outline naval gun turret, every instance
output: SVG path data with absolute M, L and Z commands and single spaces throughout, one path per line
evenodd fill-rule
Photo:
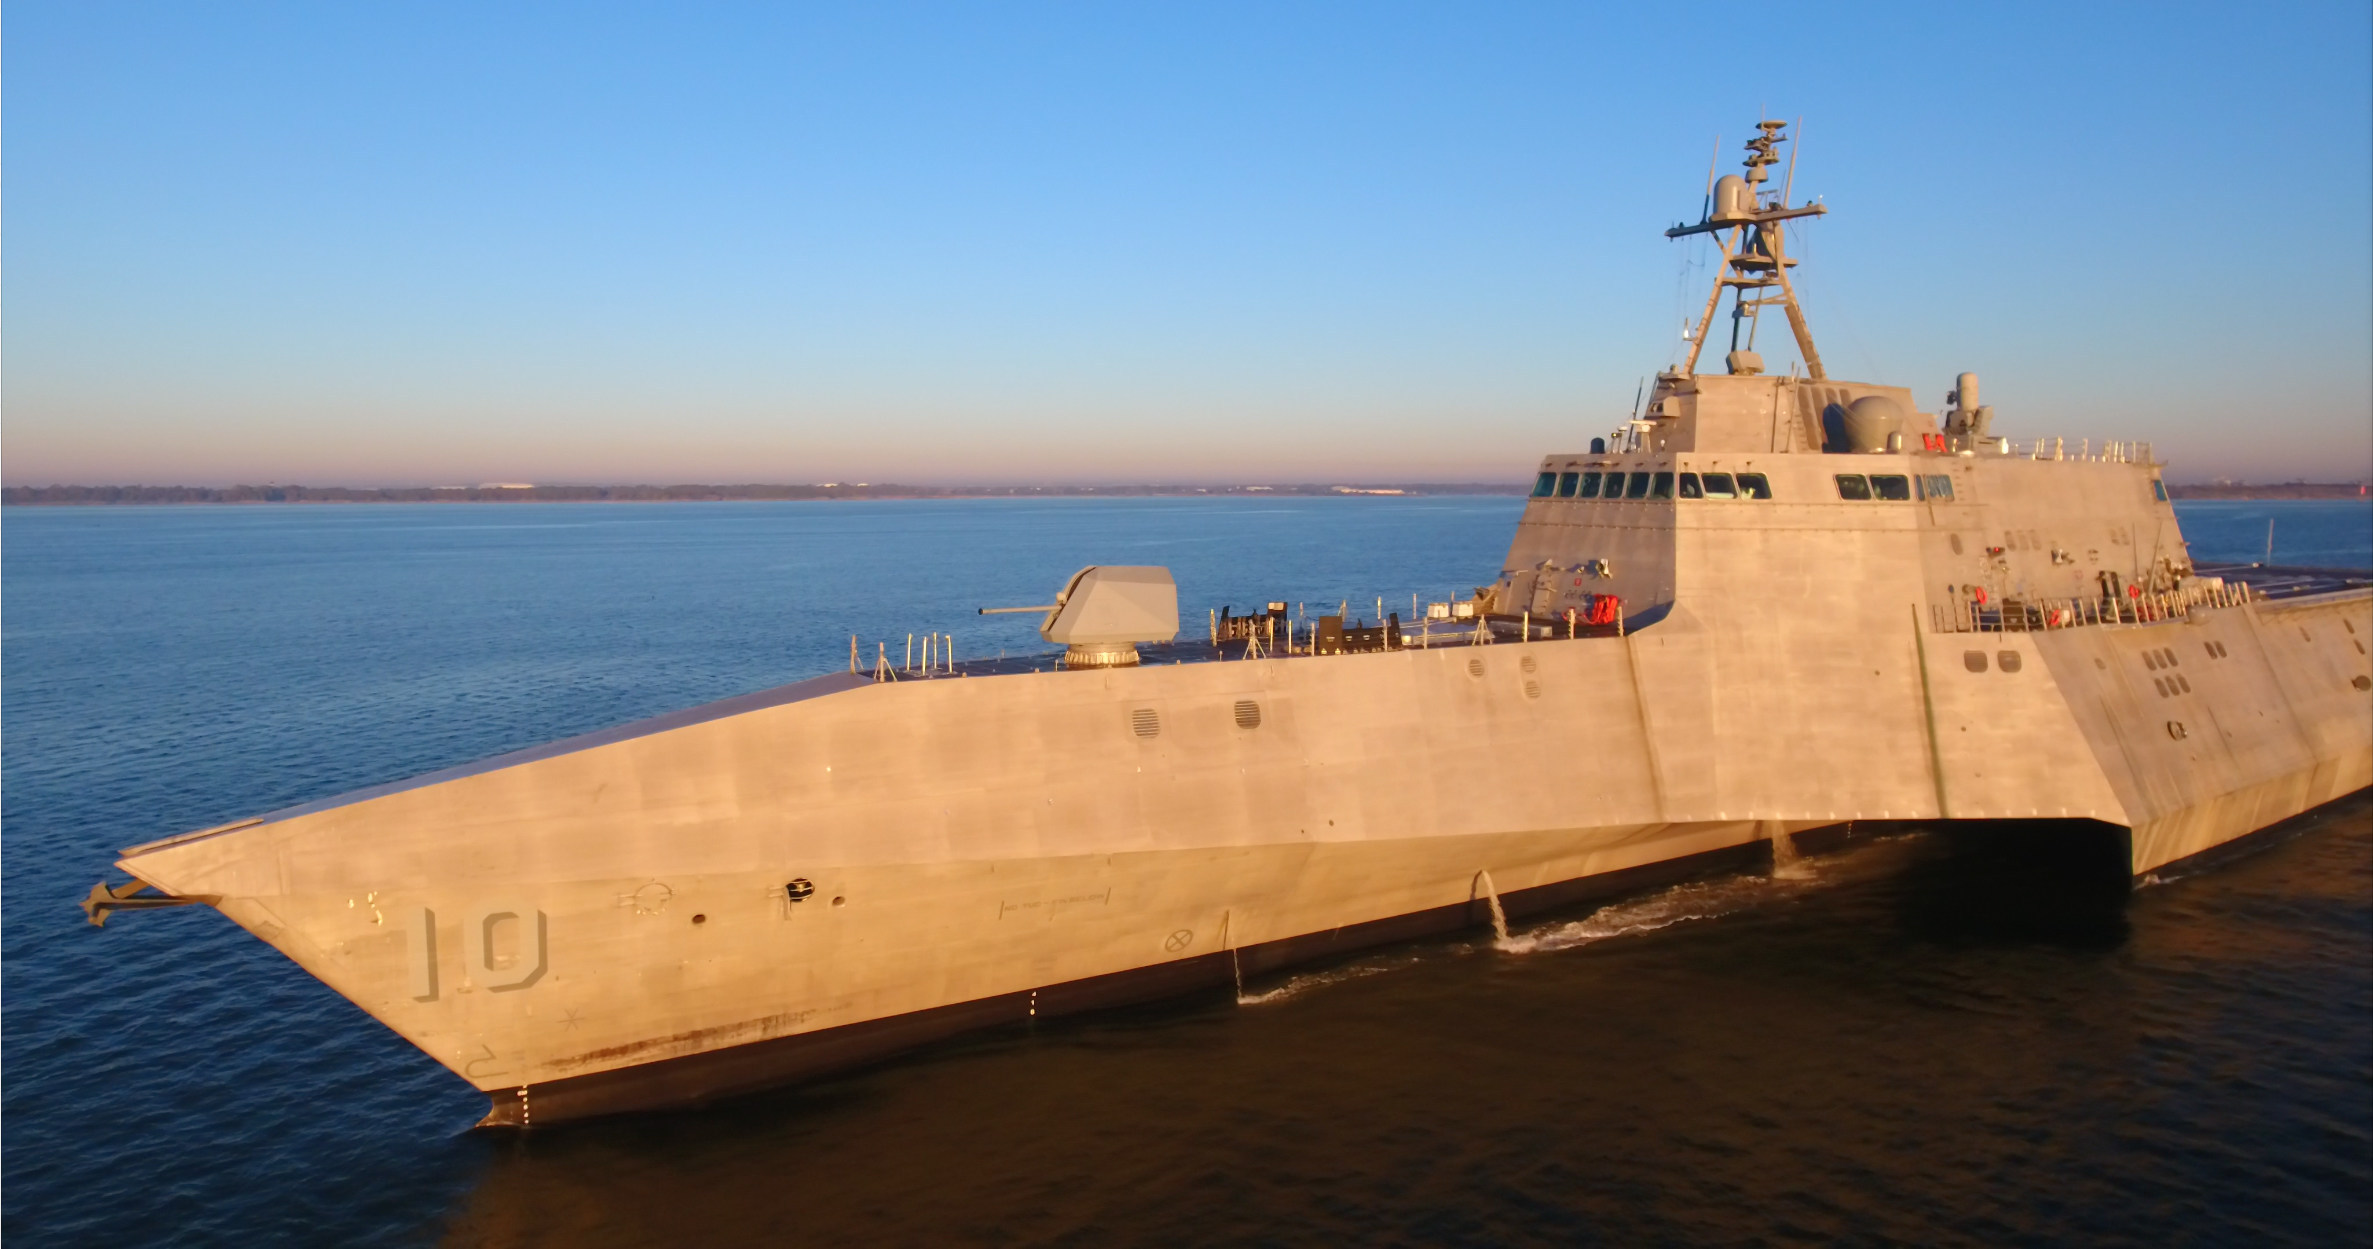
M 1140 664 L 1136 644 L 1172 641 L 1178 633 L 1177 591 L 1171 572 L 1163 566 L 1088 566 L 1073 575 L 1051 605 L 979 609 L 979 614 L 1047 612 L 1039 631 L 1047 641 L 1067 646 L 1063 664 L 1068 669 L 1130 667 Z

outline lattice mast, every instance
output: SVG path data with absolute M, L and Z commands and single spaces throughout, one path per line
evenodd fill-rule
M 1722 249 L 1723 263 L 1694 333 L 1681 375 L 1693 374 L 1725 291 L 1733 292 L 1731 343 L 1727 362 L 1730 373 L 1760 373 L 1762 364 L 1753 351 L 1754 327 L 1761 308 L 1776 304 L 1783 309 L 1810 377 L 1821 380 L 1826 375 L 1786 270 L 1798 262 L 1785 255 L 1784 221 L 1826 214 L 1826 207 L 1812 202 L 1792 209 L 1787 203 L 1793 177 L 1793 149 L 1783 187 L 1776 193 L 1763 190 L 1770 167 L 1780 162 L 1774 148 L 1788 140 L 1785 121 L 1767 120 L 1758 123 L 1759 134 L 1746 142 L 1745 174 L 1714 178 L 1711 167 L 1703 219 L 1695 225 L 1677 225 L 1665 232 L 1668 239 L 1710 233 Z

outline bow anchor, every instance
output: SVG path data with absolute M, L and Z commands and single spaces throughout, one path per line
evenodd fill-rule
M 120 886 L 110 886 L 103 880 L 96 884 L 80 905 L 92 925 L 102 927 L 111 913 L 121 910 L 142 910 L 182 906 L 199 902 L 198 898 L 177 896 L 161 893 L 149 896 L 139 896 L 142 890 L 150 888 L 147 882 L 135 879 Z

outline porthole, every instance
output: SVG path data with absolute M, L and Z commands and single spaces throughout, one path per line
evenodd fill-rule
M 2179 675 L 2174 678 L 2175 683 L 2179 686 L 2181 692 L 2187 694 L 2192 693 L 2192 687 L 2189 685 L 2188 678 Z
M 2352 678 L 2351 685 L 2359 691 L 2373 690 L 2373 679 L 2361 674 Z
M 2012 650 L 2001 650 L 1996 657 L 2000 670 L 2005 673 L 2018 673 L 2022 667 L 2022 657 L 2020 653 Z
M 696 913 L 691 918 L 691 923 L 695 925 L 704 925 L 707 921 L 706 913 Z
M 1130 714 L 1131 729 L 1137 737 L 1150 739 L 1158 735 L 1161 728 L 1158 714 L 1153 708 L 1136 708 Z
M 811 881 L 803 877 L 793 879 L 785 884 L 785 893 L 790 903 L 800 903 L 814 894 L 816 888 Z
M 2170 720 L 2167 724 L 2167 731 L 2172 739 L 2181 740 L 2188 738 L 2188 729 L 2179 721 Z
M 2157 671 L 2160 666 L 2156 651 L 2145 651 L 2143 655 L 2147 670 Z
M 2160 696 L 2165 697 L 2170 693 L 2166 682 L 2164 678 L 2154 677 L 2154 686 Z
M 1258 728 L 1261 723 L 1261 711 L 1257 702 L 1250 700 L 1239 700 L 1234 703 L 1233 712 L 1235 722 L 1239 728 L 1249 730 Z
M 1964 666 L 1971 673 L 1982 673 L 1988 670 L 1988 660 L 1985 652 L 1978 650 L 1969 650 L 1964 652 Z
M 1469 675 L 1474 678 L 1481 678 L 1485 672 L 1484 662 L 1479 658 L 1469 658 L 1466 666 Z
M 1964 548 L 1961 536 L 1956 533 L 1949 535 L 1949 542 L 1953 554 L 1960 555 L 1964 553 Z

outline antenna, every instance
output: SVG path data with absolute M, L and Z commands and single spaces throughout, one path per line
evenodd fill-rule
M 1635 392 L 1635 401 L 1631 416 L 1633 420 L 1637 419 L 1641 399 L 1644 394 L 1644 375 Z
M 1704 196 L 1704 204 L 1701 210 L 1701 221 L 1710 218 L 1711 192 L 1715 179 L 1721 151 L 1720 138 L 1717 133 L 1714 143 L 1714 149 L 1709 161 L 1709 169 Z
M 1801 138 L 1803 124 L 1801 114 L 1795 125 L 1788 167 L 1784 180 L 1783 191 L 1780 203 L 1783 208 L 1788 206 L 1792 189 L 1793 172 L 1797 154 L 1801 151 Z

